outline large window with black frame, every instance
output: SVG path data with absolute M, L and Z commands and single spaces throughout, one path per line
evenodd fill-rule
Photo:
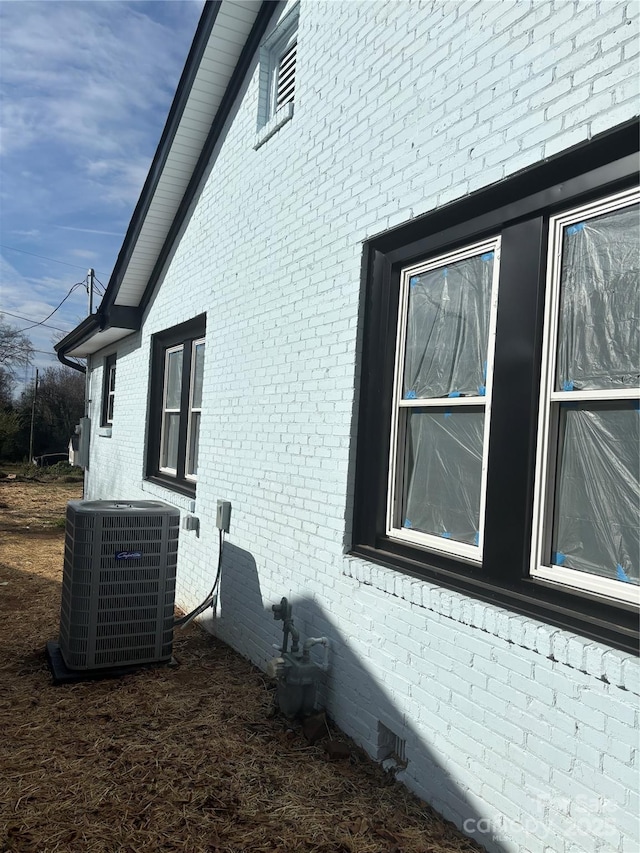
M 365 311 L 352 553 L 624 648 L 637 649 L 637 617 L 640 600 L 640 345 L 638 127 L 635 122 L 368 242 L 364 250 Z

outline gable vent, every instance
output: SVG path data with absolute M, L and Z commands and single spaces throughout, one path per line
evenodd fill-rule
M 295 41 L 285 52 L 282 56 L 279 62 L 277 72 L 276 99 L 276 111 L 286 104 L 294 100 L 297 45 Z

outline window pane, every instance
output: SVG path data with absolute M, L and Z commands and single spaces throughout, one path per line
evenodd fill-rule
M 640 429 L 640 414 L 635 403 L 622 402 L 602 404 L 562 405 L 560 411 L 558 467 L 556 477 L 555 512 L 551 562 L 557 565 L 637 584 L 639 580 L 640 546 Z
M 107 404 L 107 408 L 106 419 L 110 424 L 113 420 L 114 398 L 114 394 L 109 394 Z
M 403 397 L 431 398 L 447 396 L 453 392 L 475 395 L 484 394 L 491 293 L 495 253 L 491 251 L 414 276 L 410 278 Z
M 407 425 L 406 449 L 404 467 L 404 493 L 401 526 L 471 544 L 478 544 L 484 420 L 484 409 L 479 407 L 453 407 L 449 409 L 406 409 Z
M 166 375 L 165 408 L 174 409 L 180 408 L 180 399 L 182 376 L 182 372 L 183 352 L 181 347 L 179 350 L 174 350 L 167 352 L 166 359 L 167 368 Z
M 175 469 L 177 468 L 178 448 L 179 424 L 180 417 L 179 413 L 164 413 L 164 420 L 163 443 L 161 453 L 161 467 Z
M 108 385 L 109 391 L 113 392 L 115 389 L 116 367 L 115 364 L 109 368 L 109 380 Z
M 638 288 L 640 257 L 640 234 L 638 204 L 566 227 L 563 234 L 563 243 L 556 390 L 597 389 L 637 385 L 640 377 L 640 306 Z
M 202 387 L 203 377 L 204 355 L 204 343 L 195 344 L 193 358 L 194 358 L 193 373 L 192 407 L 196 408 L 200 408 L 202 404 Z
M 200 412 L 192 412 L 190 424 L 189 446 L 188 459 L 188 468 L 187 473 L 192 476 L 197 475 L 199 441 L 200 421 L 201 417 Z

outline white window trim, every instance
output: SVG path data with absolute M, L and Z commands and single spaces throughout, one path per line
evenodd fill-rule
M 546 563 L 545 556 L 551 550 L 552 524 L 552 505 L 555 486 L 555 470 L 557 462 L 557 452 L 551 439 L 552 430 L 559 411 L 559 404 L 564 401 L 621 401 L 638 399 L 640 388 L 616 388 L 587 391 L 556 391 L 555 386 L 563 228 L 617 210 L 640 201 L 640 191 L 636 189 L 617 194 L 551 218 L 549 224 L 548 258 L 543 340 L 543 352 L 537 444 L 530 573 L 532 578 L 610 598 L 619 601 L 640 604 L 640 587 L 593 574 Z
M 459 250 L 440 255 L 425 262 L 403 269 L 401 275 L 393 394 L 394 408 L 392 417 L 387 502 L 386 533 L 390 538 L 424 547 L 429 550 L 457 557 L 467 562 L 476 564 L 482 561 L 486 499 L 486 487 L 488 464 L 488 453 L 496 326 L 501 238 L 497 236 L 479 243 L 468 245 Z M 487 366 L 484 396 L 474 396 L 416 399 L 403 399 L 402 393 L 408 311 L 409 282 L 411 277 L 447 263 L 451 263 L 490 251 L 494 251 L 494 262 L 487 346 Z M 417 531 L 395 525 L 397 503 L 401 498 L 398 465 L 402 465 L 402 453 L 399 447 L 400 413 L 401 408 L 448 408 L 455 406 L 471 406 L 484 409 L 485 414 L 481 476 L 481 490 L 478 545 L 472 545 Z
M 187 427 L 187 444 L 185 464 L 185 479 L 193 482 L 197 482 L 197 474 L 189 474 L 193 452 L 191 440 L 191 435 L 192 417 L 193 413 L 202 413 L 202 407 L 193 407 L 193 401 L 195 372 L 196 362 L 195 354 L 197 346 L 205 344 L 205 337 L 192 341 L 192 347 L 191 362 L 189 382 L 189 405 Z
M 115 385 L 116 363 L 114 363 L 109 366 L 106 382 L 107 393 L 106 412 L 105 425 L 113 425 L 113 414 L 115 402 Z
M 253 149 L 257 149 L 262 145 L 293 117 L 295 100 L 297 100 L 298 60 L 296 55 L 294 78 L 294 97 L 277 109 L 277 89 L 279 64 L 283 56 L 298 40 L 299 3 L 297 3 L 282 20 L 260 48 L 259 61 L 259 100 L 257 134 Z
M 180 414 L 180 406 L 177 408 L 168 408 L 166 404 L 167 400 L 169 359 L 169 355 L 174 352 L 183 352 L 184 348 L 184 344 L 179 344 L 168 348 L 164 352 L 163 388 L 162 392 L 161 429 L 159 454 L 160 452 L 159 465 L 158 470 L 163 473 L 169 474 L 173 476 L 177 476 L 177 469 L 161 465 L 164 451 L 164 442 L 166 430 L 166 414 Z

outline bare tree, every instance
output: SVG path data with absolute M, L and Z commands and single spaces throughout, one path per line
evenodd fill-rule
M 64 451 L 77 423 L 84 413 L 85 380 L 84 375 L 65 366 L 47 368 L 40 372 L 35 413 L 35 439 L 36 455 Z M 21 400 L 21 408 L 24 413 L 30 412 L 33 399 L 33 389 L 28 389 L 23 392 Z
M 7 374 L 12 378 L 18 369 L 30 366 L 33 356 L 33 348 L 28 336 L 11 324 L 0 318 L 0 366 L 3 374 Z

